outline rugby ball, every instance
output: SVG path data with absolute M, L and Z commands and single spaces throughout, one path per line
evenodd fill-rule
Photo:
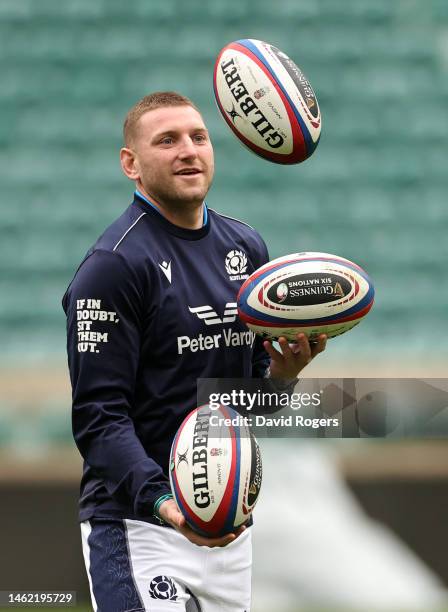
M 259 447 L 244 418 L 231 408 L 226 406 L 213 409 L 207 404 L 192 411 L 182 423 L 173 441 L 170 457 L 169 473 L 172 491 L 179 510 L 184 516 L 189 526 L 198 533 L 207 537 L 216 537 L 232 532 L 248 520 L 256 503 L 260 490 L 262 474 L 261 456 Z
M 269 161 L 281 164 L 294 164 L 302 162 L 312 155 L 319 141 L 321 130 L 321 115 L 316 96 L 308 80 L 300 69 L 287 55 L 271 44 L 253 39 L 242 39 L 226 45 L 220 52 L 215 63 L 213 82 L 217 105 L 226 123 L 243 144 L 256 154 Z
M 357 325 L 366 315 L 372 307 L 374 298 L 374 287 L 366 272 L 356 264 L 344 258 L 325 253 L 311 252 L 303 252 L 285 256 L 271 261 L 253 272 L 240 288 L 237 300 L 239 316 L 253 331 L 267 339 L 273 339 L 283 336 L 291 341 L 296 339 L 297 333 L 304 332 L 310 339 L 314 339 L 320 334 L 325 333 L 330 338 L 340 335 Z

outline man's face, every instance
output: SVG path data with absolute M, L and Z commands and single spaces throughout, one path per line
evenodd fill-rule
M 147 194 L 160 204 L 178 208 L 191 204 L 198 205 L 204 200 L 212 181 L 214 170 L 213 150 L 206 127 L 200 114 L 190 106 L 164 107 L 149 111 L 140 117 L 136 126 L 136 135 L 132 146 L 140 182 Z

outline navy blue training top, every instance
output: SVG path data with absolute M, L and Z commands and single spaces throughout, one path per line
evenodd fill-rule
M 153 506 L 158 497 L 170 491 L 168 475 L 169 452 L 174 435 L 185 416 L 196 407 L 196 380 L 201 377 L 263 377 L 270 360 L 261 341 L 239 321 L 236 308 L 237 291 L 247 276 L 269 260 L 267 248 L 258 233 L 247 224 L 206 209 L 204 226 L 196 230 L 183 229 L 171 223 L 137 193 L 133 202 L 103 234 L 85 256 L 63 298 L 63 306 L 67 316 L 67 350 L 72 389 L 74 438 L 84 460 L 79 517 L 81 521 L 94 517 L 127 518 L 153 522 Z

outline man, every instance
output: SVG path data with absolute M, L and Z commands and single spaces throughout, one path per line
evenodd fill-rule
M 176 430 L 189 411 L 196 407 L 196 380 L 200 377 L 262 377 L 266 375 L 291 381 L 315 355 L 325 349 L 325 335 L 312 348 L 303 333 L 292 348 L 285 339 L 280 339 L 280 351 L 245 334 L 246 343 L 227 346 L 225 330 L 244 331 L 237 317 L 235 299 L 244 278 L 268 260 L 267 248 L 258 234 L 246 224 L 209 210 L 204 201 L 214 174 L 213 148 L 201 115 L 190 100 L 173 92 L 159 92 L 143 98 L 126 115 L 121 163 L 124 174 L 137 185 L 133 202 L 88 251 L 63 299 L 68 328 L 68 354 L 73 393 L 73 432 L 84 461 L 80 505 L 84 554 L 94 608 L 102 612 L 177 610 L 250 610 L 250 529 L 242 528 L 221 538 L 203 538 L 190 529 L 174 503 L 167 475 L 170 446 Z

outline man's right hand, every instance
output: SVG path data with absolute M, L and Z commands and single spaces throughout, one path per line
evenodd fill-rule
M 242 526 L 236 531 L 220 537 L 212 538 L 204 537 L 198 534 L 189 527 L 186 522 L 184 516 L 180 513 L 174 500 L 170 499 L 162 503 L 158 511 L 161 519 L 173 527 L 193 543 L 199 546 L 216 547 L 223 547 L 229 544 L 245 531 L 246 527 Z

